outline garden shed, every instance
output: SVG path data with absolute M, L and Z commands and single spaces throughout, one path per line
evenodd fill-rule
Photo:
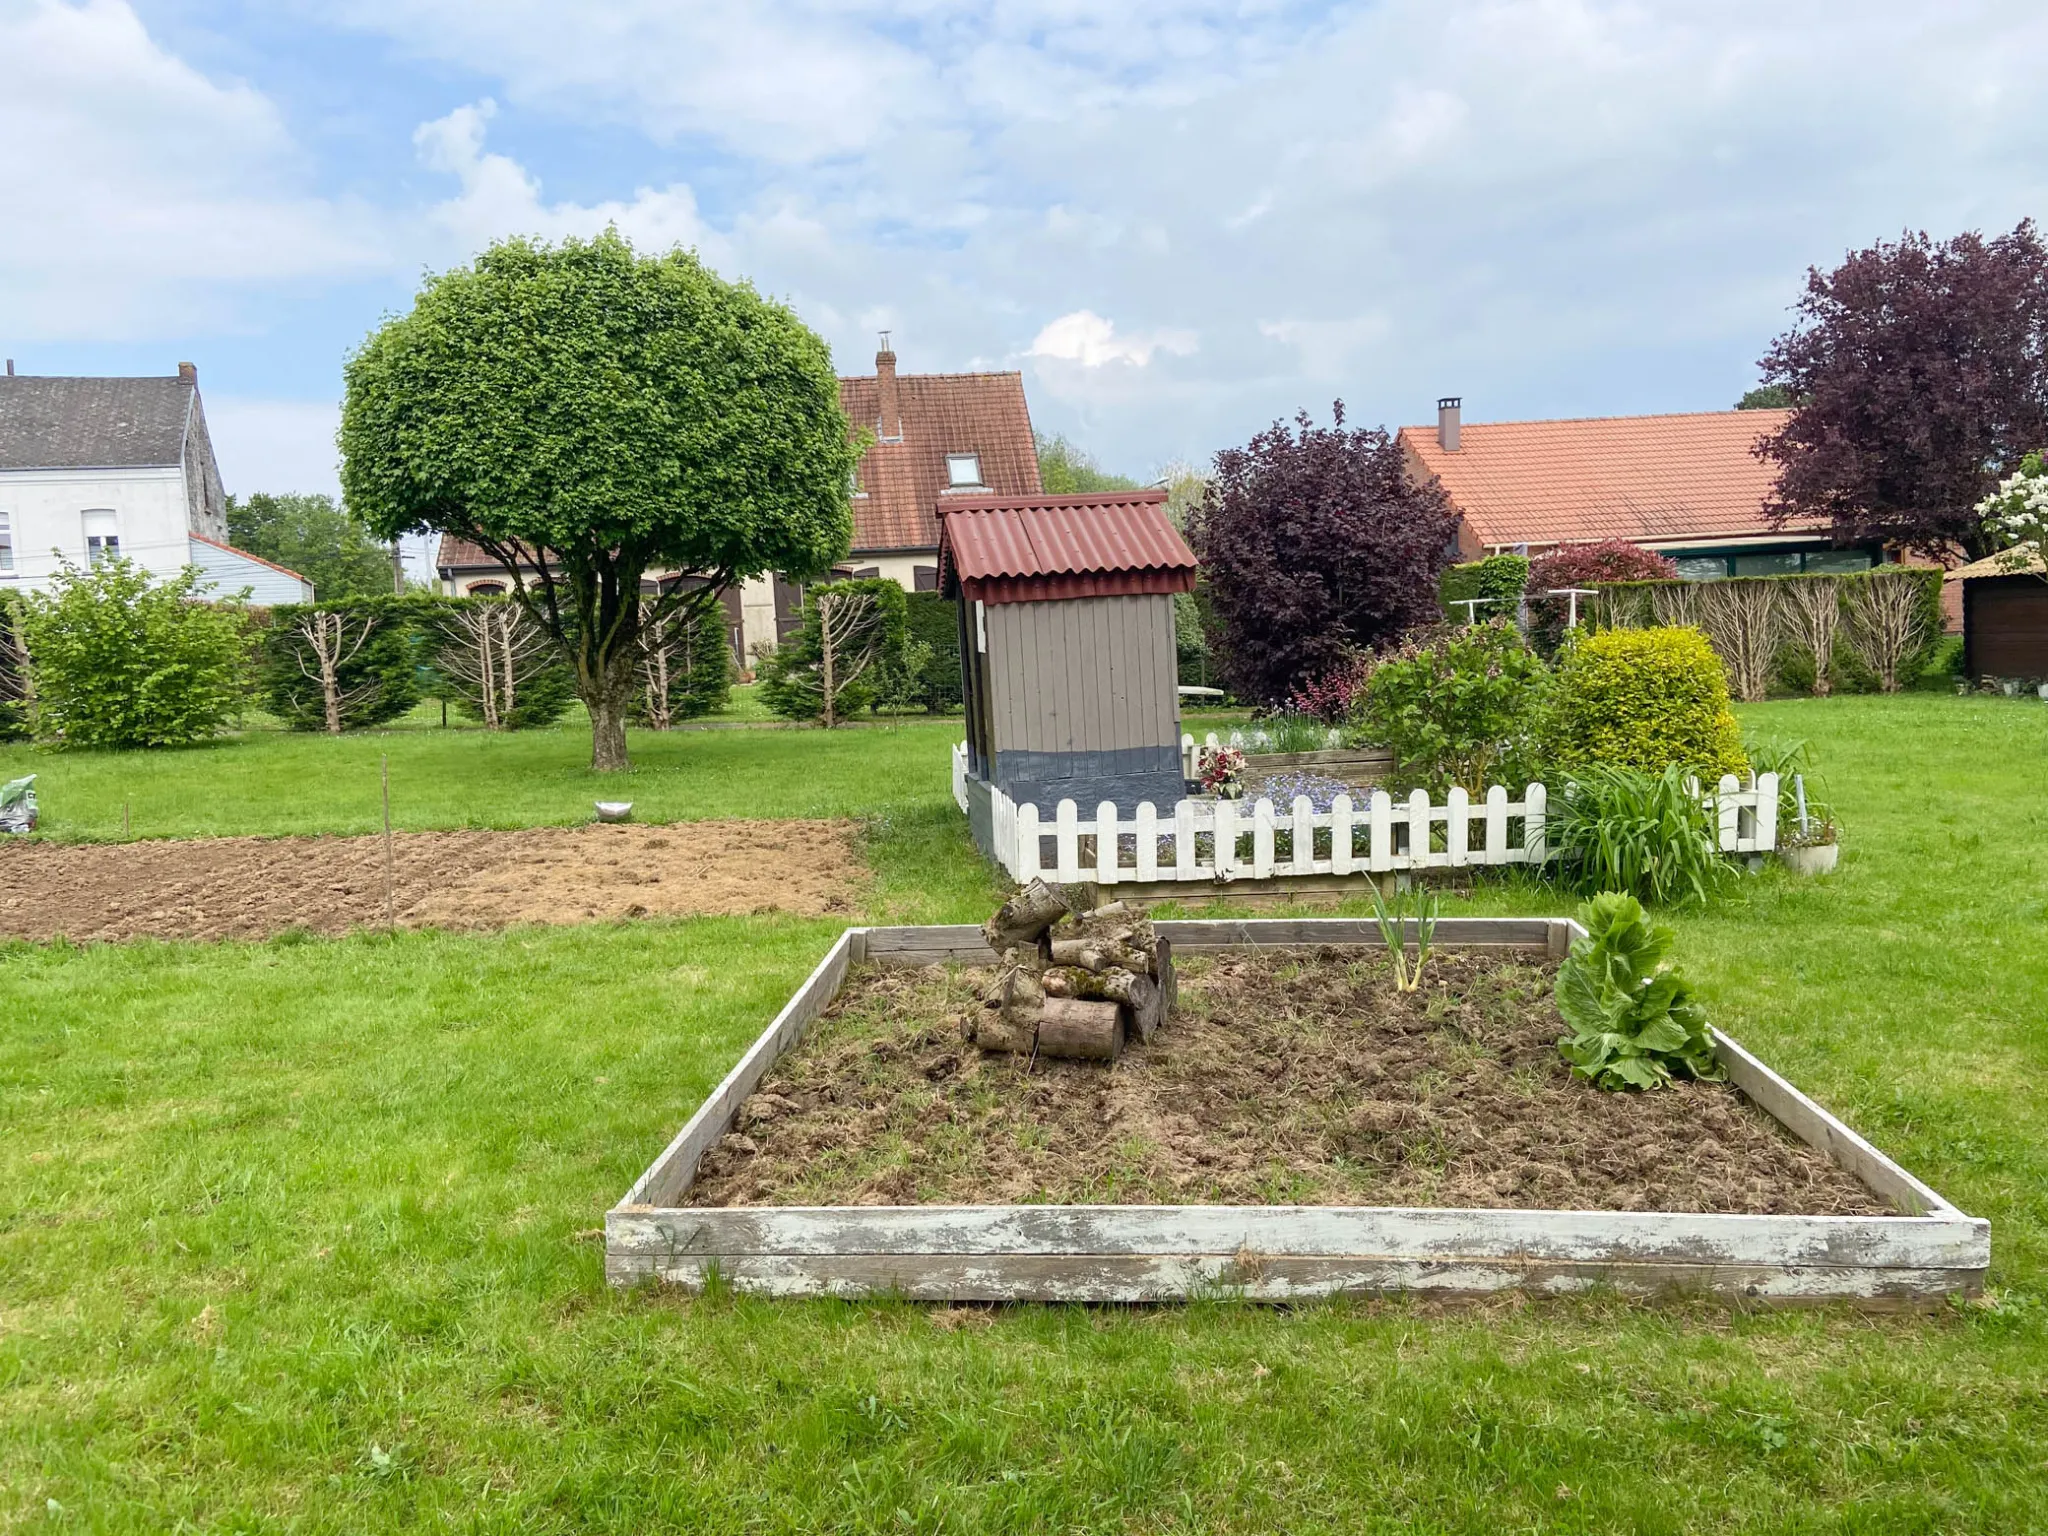
M 2048 577 L 2038 558 L 2010 551 L 1967 565 L 1949 574 L 1948 580 L 1962 585 L 1966 674 L 1974 679 L 2041 681 L 2048 678 Z
M 992 848 L 995 796 L 1036 808 L 1049 823 L 1064 798 L 1088 816 L 1105 800 L 1127 815 L 1146 800 L 1165 813 L 1183 797 L 1173 595 L 1193 588 L 1198 562 L 1165 513 L 1163 490 L 985 500 L 940 511 L 941 590 L 958 601 L 967 741 L 966 795 L 973 834 L 984 849 Z

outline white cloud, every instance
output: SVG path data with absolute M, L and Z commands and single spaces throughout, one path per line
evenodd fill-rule
M 1341 379 L 1359 351 L 1386 336 L 1390 328 L 1388 318 L 1380 313 L 1340 319 L 1261 321 L 1258 328 L 1261 334 L 1298 350 L 1303 375 L 1320 383 Z
M 1157 350 L 1183 356 L 1197 351 L 1197 338 L 1193 332 L 1177 329 L 1119 335 L 1114 322 L 1085 308 L 1059 317 L 1042 328 L 1027 351 L 1030 357 L 1074 364 L 1093 370 L 1118 364 L 1144 368 Z
M 6 210 L 6 237 L 0 241 L 0 329 L 25 340 L 127 340 L 173 334 L 234 315 L 229 289 L 347 276 L 388 262 L 377 218 L 309 194 L 309 174 L 273 104 L 246 83 L 216 83 L 159 47 L 124 0 L 89 0 L 76 6 L 48 0 L 0 0 L 0 207 Z
M 486 125 L 498 109 L 488 98 L 421 125 L 413 137 L 422 162 L 431 169 L 458 178 L 461 194 L 432 208 L 431 221 L 453 241 L 452 253 L 460 260 L 503 236 L 522 234 L 558 239 L 568 235 L 590 236 L 613 224 L 642 250 L 660 250 L 679 245 L 698 248 L 715 265 L 725 253 L 724 242 L 702 221 L 691 187 L 676 182 L 659 189 L 640 187 L 631 201 L 609 201 L 593 205 L 542 202 L 540 182 L 511 158 L 484 150 Z

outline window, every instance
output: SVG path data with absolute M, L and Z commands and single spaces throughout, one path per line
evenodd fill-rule
M 934 592 L 939 590 L 939 570 L 937 566 L 918 565 L 913 568 L 914 590 L 918 592 Z
M 1688 581 L 1702 581 L 1720 579 L 1728 575 L 1727 557 L 1720 555 L 1680 556 L 1675 559 L 1679 578 Z
M 1870 569 L 1873 563 L 1870 553 L 1865 550 L 1815 550 L 1806 552 L 1804 568 L 1806 572 L 1818 574 L 1838 574 L 1859 572 Z
M 104 561 L 120 558 L 120 546 L 116 513 L 109 509 L 86 510 L 82 516 L 89 565 L 97 566 Z
M 15 572 L 11 523 L 9 513 L 0 509 L 0 576 L 12 576 Z
M 505 583 L 494 581 L 472 582 L 466 589 L 467 595 L 474 596 L 501 596 L 506 594 Z
M 1740 577 L 1784 575 L 1800 573 L 1801 557 L 1797 551 L 1737 554 L 1734 558 L 1734 575 Z
M 980 488 L 983 484 L 978 454 L 967 453 L 963 454 L 949 454 L 946 459 L 949 489 Z

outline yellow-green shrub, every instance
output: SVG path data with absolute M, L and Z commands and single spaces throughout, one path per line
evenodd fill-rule
M 1724 666 L 1701 631 L 1688 627 L 1607 630 L 1580 638 L 1563 656 L 1557 672 L 1549 734 L 1549 757 L 1565 769 L 1585 763 L 1615 764 L 1657 773 L 1675 762 L 1695 769 L 1710 782 L 1724 773 L 1742 773 L 1746 767 L 1738 723 L 1732 714 Z

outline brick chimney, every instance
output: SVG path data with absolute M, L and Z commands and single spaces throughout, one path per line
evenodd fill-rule
M 889 331 L 881 333 L 876 362 L 878 393 L 878 412 L 877 435 L 884 442 L 901 442 L 903 435 L 897 387 L 896 358 L 891 346 Z
M 1438 436 L 1440 447 L 1447 452 L 1459 452 L 1461 425 L 1461 397 L 1441 397 L 1438 402 Z
M 197 373 L 196 366 L 188 361 L 181 361 L 178 365 L 177 377 L 180 383 L 197 386 Z

